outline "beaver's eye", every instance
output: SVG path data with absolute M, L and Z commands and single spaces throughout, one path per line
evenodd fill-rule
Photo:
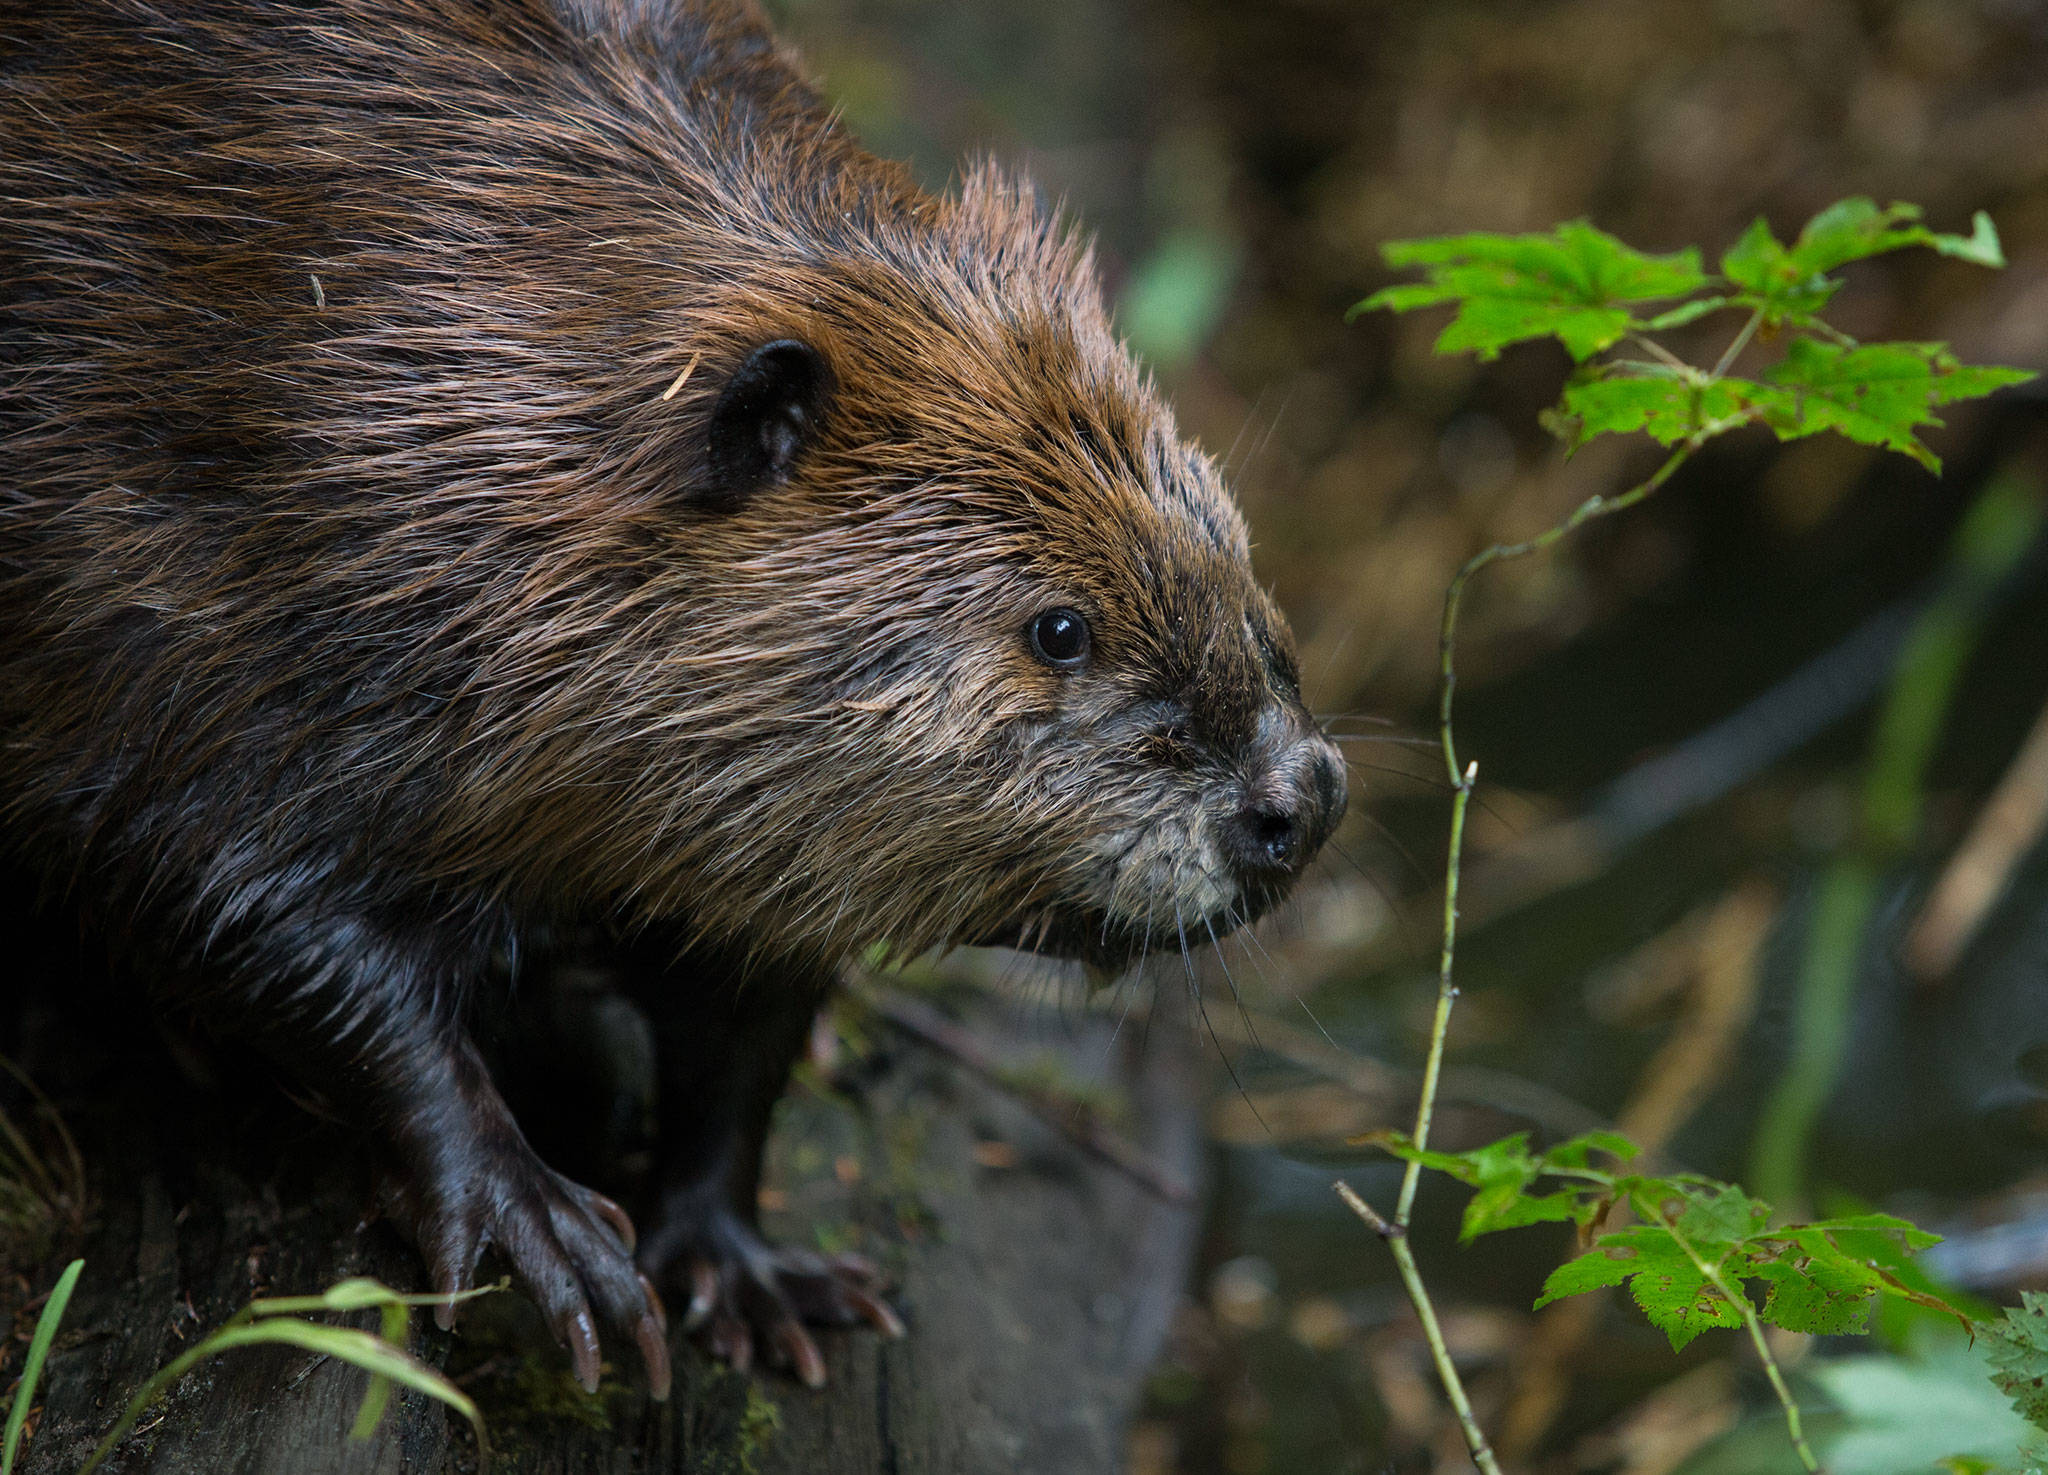
M 1027 627 L 1027 637 L 1033 654 L 1047 665 L 1059 668 L 1071 668 L 1079 665 L 1087 657 L 1091 642 L 1090 629 L 1083 615 L 1071 608 L 1055 608 L 1036 615 Z

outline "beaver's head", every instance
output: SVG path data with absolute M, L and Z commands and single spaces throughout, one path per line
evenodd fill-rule
M 1085 253 L 1043 223 L 1022 191 L 983 175 L 957 200 L 847 223 L 837 246 L 758 265 L 694 324 L 697 366 L 663 416 L 663 434 L 695 439 L 685 473 L 689 512 L 666 529 L 652 582 L 634 598 L 641 650 L 631 694 L 646 751 L 623 883 L 647 906 L 737 936 L 826 949 L 881 940 L 908 951 L 951 942 L 1008 943 L 1114 963 L 1161 942 L 1218 935 L 1267 911 L 1327 839 L 1345 808 L 1344 763 L 1303 706 L 1289 628 L 1253 575 L 1244 527 L 1209 460 L 1179 437 L 1171 416 L 1110 331 Z

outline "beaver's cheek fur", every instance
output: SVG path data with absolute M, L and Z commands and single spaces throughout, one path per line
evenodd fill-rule
M 1344 809 L 1342 758 L 1290 692 L 1267 689 L 1252 743 L 1234 750 L 1193 734 L 1222 724 L 1194 721 L 1180 704 L 1150 700 L 1098 700 L 1085 716 L 1033 726 L 1016 762 L 1038 794 L 1051 798 L 1047 818 L 1065 818 L 1012 841 L 1015 854 L 1029 856 L 1063 833 L 1073 836 L 1049 858 L 1045 899 L 1033 898 L 1010 923 L 1014 934 L 975 938 L 1117 966 L 1150 952 L 1212 941 L 1259 918 L 1283 895 L 1299 864 L 1316 851 Z M 1247 867 L 1231 832 L 1246 810 L 1299 813 L 1303 830 L 1299 855 L 1280 868 Z

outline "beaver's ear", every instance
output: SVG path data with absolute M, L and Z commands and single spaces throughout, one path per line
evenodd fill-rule
M 712 412 L 708 433 L 708 463 L 710 484 L 701 500 L 717 508 L 730 509 L 760 490 L 786 481 L 799 456 L 816 440 L 823 427 L 836 381 L 830 367 L 817 349 L 798 339 L 779 339 L 754 349 L 727 382 Z

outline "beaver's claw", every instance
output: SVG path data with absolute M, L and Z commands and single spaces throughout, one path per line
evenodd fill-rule
M 666 1400 L 671 1384 L 665 1313 L 658 1295 L 633 1261 L 634 1228 L 624 1210 L 607 1197 L 564 1178 L 540 1161 L 506 1117 L 507 1131 L 450 1136 L 438 1142 L 439 1151 L 409 1154 L 403 1170 L 388 1177 L 383 1195 L 387 1213 L 409 1233 L 424 1258 L 435 1290 L 446 1293 L 470 1288 L 483 1250 L 495 1247 L 571 1356 L 575 1377 L 587 1391 L 596 1391 L 600 1369 L 599 1330 L 636 1345 L 646 1369 L 652 1398 Z M 454 1325 L 455 1305 L 438 1306 L 435 1319 L 445 1329 Z
M 787 1370 L 807 1387 L 821 1388 L 827 1380 L 825 1361 L 808 1327 L 869 1325 L 891 1338 L 903 1335 L 903 1323 L 879 1295 L 884 1278 L 873 1264 L 851 1253 L 831 1256 L 770 1246 L 733 1211 L 720 1207 L 696 1215 L 667 1217 L 640 1250 L 640 1263 L 656 1279 L 688 1295 L 685 1325 L 711 1353 L 743 1372 L 752 1366 L 757 1355 L 768 1365 Z

